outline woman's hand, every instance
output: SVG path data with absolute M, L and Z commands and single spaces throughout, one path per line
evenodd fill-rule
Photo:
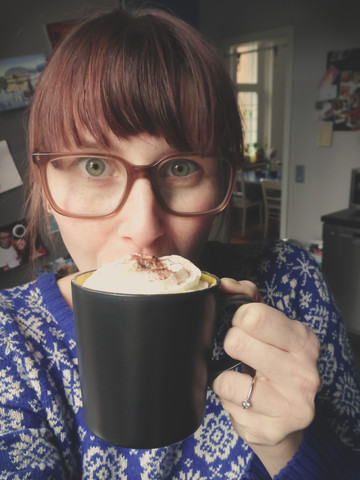
M 229 371 L 223 373 L 213 382 L 213 390 L 218 396 L 225 410 L 229 411 L 234 429 L 251 447 L 258 456 L 272 477 L 280 471 L 295 454 L 302 440 L 305 428 L 312 422 L 315 413 L 314 400 L 320 385 L 317 363 L 320 348 L 318 339 L 310 329 L 300 322 L 288 319 L 284 314 L 263 303 L 259 292 L 255 285 L 247 281 L 240 282 L 230 279 L 222 279 L 221 288 L 224 293 L 243 293 L 252 297 L 256 303 L 246 304 L 239 308 L 233 318 L 233 325 L 225 338 L 224 349 L 231 357 L 241 360 L 256 371 L 256 379 L 250 398 L 250 408 L 244 409 L 241 402 L 246 400 L 250 390 L 252 379 L 248 374 Z

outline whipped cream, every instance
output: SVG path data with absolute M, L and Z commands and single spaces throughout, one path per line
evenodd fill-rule
M 144 294 L 153 294 L 176 293 L 180 292 L 204 289 L 209 286 L 207 282 L 201 278 L 201 271 L 192 262 L 178 255 L 174 255 L 159 257 L 143 254 L 127 255 L 112 263 L 106 264 L 102 266 L 86 279 L 83 285 L 85 287 L 97 290 L 115 293 Z

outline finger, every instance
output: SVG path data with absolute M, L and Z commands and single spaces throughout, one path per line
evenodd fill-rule
M 212 388 L 222 401 L 238 404 L 240 405 L 242 401 L 247 399 L 249 396 L 250 389 L 252 389 L 249 401 L 252 401 L 252 393 L 254 384 L 252 388 L 253 377 L 247 374 L 233 371 L 226 371 L 219 375 L 213 382 Z
M 284 368 L 291 370 L 295 367 L 291 358 L 288 353 L 269 344 L 263 342 L 245 332 L 238 327 L 233 327 L 229 329 L 224 340 L 224 351 L 231 357 L 241 361 L 266 377 L 272 380 L 277 378 L 279 375 L 284 376 L 284 373 L 281 373 Z M 284 362 L 287 362 L 285 366 Z
M 240 406 L 223 400 L 222 404 L 224 409 L 230 414 L 230 418 L 234 428 L 245 442 L 250 445 L 266 445 L 273 446 L 277 445 L 287 437 L 294 432 L 302 431 L 310 425 L 314 417 L 313 413 L 304 420 L 287 421 L 281 415 L 277 416 L 270 416 L 258 413 L 251 409 L 245 410 Z
M 282 350 L 294 353 L 301 353 L 308 356 L 313 359 L 317 359 L 319 354 L 320 346 L 318 339 L 309 327 L 300 322 L 295 320 L 291 320 L 281 312 L 265 304 L 255 303 L 245 305 L 242 309 L 237 311 L 233 319 L 233 325 L 238 327 L 249 335 L 264 343 L 275 346 Z
M 293 411 L 296 403 L 289 392 L 287 388 L 282 388 L 269 382 L 265 377 L 260 374 L 256 375 L 253 387 L 251 387 L 253 379 L 247 375 L 232 371 L 227 371 L 217 377 L 213 385 L 213 390 L 218 396 L 225 409 L 234 415 L 236 411 L 241 417 L 241 414 L 250 412 L 264 415 L 270 418 L 276 418 L 280 417 L 287 418 L 292 416 L 296 417 Z M 242 402 L 248 400 L 250 404 L 250 409 L 243 409 Z M 299 404 L 297 410 L 301 408 L 302 396 L 298 394 L 297 399 Z
M 278 418 L 269 417 L 250 410 L 243 410 L 240 406 L 223 401 L 222 404 L 223 408 L 229 413 L 231 422 L 234 429 L 247 444 L 253 446 L 258 444 L 265 445 L 276 445 L 283 440 L 287 432 L 283 433 L 283 425 Z
M 293 354 L 269 344 L 263 342 L 245 332 L 238 327 L 232 327 L 228 332 L 224 341 L 224 348 L 227 354 L 236 359 L 240 360 L 255 369 L 259 377 L 262 375 L 268 379 L 272 384 L 288 395 L 294 388 L 303 393 L 310 401 L 316 394 L 320 385 L 319 375 L 317 367 L 317 362 L 313 359 L 309 359 L 301 353 L 301 355 Z
M 252 282 L 245 280 L 241 281 L 237 281 L 231 278 L 225 278 L 227 277 L 221 279 L 220 290 L 225 293 L 238 293 L 246 295 L 252 298 L 256 302 L 262 301 L 261 295 L 256 285 Z

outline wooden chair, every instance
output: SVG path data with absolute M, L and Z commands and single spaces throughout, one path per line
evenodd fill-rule
M 246 188 L 244 177 L 244 171 L 240 170 L 238 173 L 236 184 L 232 195 L 231 204 L 233 208 L 238 209 L 242 211 L 241 220 L 242 222 L 241 233 L 244 237 L 246 226 L 247 210 L 250 208 L 257 207 L 259 211 L 259 220 L 262 227 L 263 223 L 263 203 L 261 198 L 257 199 L 249 199 L 246 194 Z
M 260 179 L 262 180 L 260 181 L 263 195 L 265 215 L 264 234 L 264 238 L 266 239 L 268 234 L 269 220 L 277 220 L 280 224 L 281 206 L 281 181 Z

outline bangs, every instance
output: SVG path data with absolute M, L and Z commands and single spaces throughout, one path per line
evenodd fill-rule
M 197 32 L 180 20 L 175 23 L 162 11 L 131 14 L 124 12 L 114 12 L 91 19 L 73 30 L 55 52 L 37 85 L 31 111 L 29 129 L 29 146 L 31 151 L 44 151 L 55 152 L 82 146 L 88 143 L 89 137 L 101 147 L 110 147 L 110 137 L 114 135 L 123 139 L 143 133 L 164 138 L 170 146 L 183 151 L 191 151 L 205 154 L 230 152 L 239 154 L 242 142 L 241 126 L 231 84 L 218 57 Z

